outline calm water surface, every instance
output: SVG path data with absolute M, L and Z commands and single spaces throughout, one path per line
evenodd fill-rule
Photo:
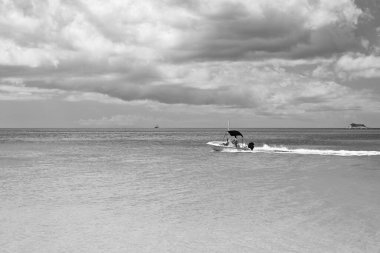
M 246 140 L 254 140 L 256 145 L 255 152 L 214 152 L 205 144 L 210 141 L 220 140 L 224 133 L 222 129 L 0 129 L 0 247 L 2 252 L 228 252 L 380 252 L 380 130 L 312 129 L 240 129 Z

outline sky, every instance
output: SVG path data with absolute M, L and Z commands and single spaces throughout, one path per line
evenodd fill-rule
M 154 127 L 157 123 L 161 127 L 226 127 L 228 119 L 232 127 L 347 127 L 349 123 L 363 123 L 370 127 L 380 127 L 380 0 L 202 0 L 0 0 L 0 127 Z

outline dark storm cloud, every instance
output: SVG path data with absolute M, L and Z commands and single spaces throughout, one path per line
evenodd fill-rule
M 189 30 L 183 43 L 178 46 L 178 50 L 182 49 L 186 53 L 178 55 L 173 53 L 173 57 L 184 61 L 189 60 L 210 61 L 219 60 L 254 60 L 271 57 L 296 59 L 315 57 L 329 57 L 334 54 L 349 51 L 358 51 L 362 49 L 361 39 L 355 35 L 356 23 L 354 19 L 358 19 L 360 12 L 355 6 L 350 6 L 352 14 L 344 16 L 345 7 L 324 11 L 318 4 L 310 5 L 310 16 L 299 14 L 298 9 L 283 11 L 280 6 L 269 5 L 260 9 L 260 13 L 251 12 L 243 3 L 227 3 L 221 5 L 217 10 L 211 13 L 201 14 L 201 20 L 195 29 Z M 310 21 L 312 15 L 318 11 L 322 12 L 321 17 L 317 16 Z M 333 14 L 343 18 L 334 19 Z M 324 22 L 323 19 L 328 20 L 332 18 L 332 22 Z
M 330 100 L 324 97 L 312 96 L 298 96 L 300 97 L 296 97 L 293 101 L 294 104 L 314 103 L 321 103 L 329 101 Z
M 355 0 L 355 2 L 359 8 L 363 11 L 364 15 L 362 15 L 359 21 L 356 31 L 355 29 L 355 34 L 359 37 L 365 38 L 369 41 L 367 48 L 367 54 L 372 54 L 376 49 L 379 45 L 379 38 L 380 32 L 379 34 L 380 20 L 380 1 L 374 0 Z
M 25 84 L 28 87 L 37 87 L 45 89 L 56 89 L 69 91 L 73 90 L 87 92 L 94 92 L 104 94 L 127 101 L 150 100 L 168 104 L 210 105 L 224 105 L 232 107 L 255 107 L 257 104 L 254 98 L 249 94 L 244 94 L 244 92 L 228 86 L 215 89 L 203 89 L 186 86 L 182 84 L 168 84 L 146 85 L 136 82 L 129 76 L 125 76 L 108 80 L 100 78 L 91 78 L 84 80 L 77 79 L 71 80 L 64 80 L 52 82 L 46 81 L 31 81 Z

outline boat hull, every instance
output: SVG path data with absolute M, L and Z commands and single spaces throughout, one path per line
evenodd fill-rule
M 237 147 L 233 145 L 226 145 L 225 142 L 217 141 L 211 141 L 213 142 L 208 142 L 207 145 L 208 145 L 215 151 L 237 151 L 246 150 L 250 150 L 246 144 L 244 143 L 239 143 L 238 147 Z

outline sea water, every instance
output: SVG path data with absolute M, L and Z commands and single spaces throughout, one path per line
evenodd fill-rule
M 0 129 L 0 252 L 50 253 L 59 252 L 380 252 L 380 130 L 316 129 L 240 129 L 246 141 L 255 141 L 255 150 L 246 152 L 215 152 L 205 143 L 223 139 L 224 129 Z

